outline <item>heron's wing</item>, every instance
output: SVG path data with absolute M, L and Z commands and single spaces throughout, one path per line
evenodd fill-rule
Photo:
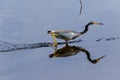
M 78 37 L 79 33 L 78 32 L 70 31 L 59 31 L 61 32 L 56 32 L 59 36 L 57 37 L 61 37 L 63 39 L 70 39 L 68 40 L 72 39 L 76 39 L 74 38 Z
M 53 32 L 58 33 L 79 33 L 71 30 L 70 30 L 58 30 Z

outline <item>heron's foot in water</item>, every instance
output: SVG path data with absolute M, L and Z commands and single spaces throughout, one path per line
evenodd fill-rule
M 52 46 L 57 47 L 59 45 L 57 43 L 53 43 Z
M 51 45 L 55 47 L 55 52 L 57 49 L 58 44 L 56 43 L 54 43 Z

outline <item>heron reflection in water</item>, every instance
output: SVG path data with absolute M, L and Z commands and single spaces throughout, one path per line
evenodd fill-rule
M 75 55 L 80 52 L 84 52 L 86 54 L 87 58 L 91 63 L 95 64 L 100 60 L 105 57 L 105 55 L 99 58 L 95 59 L 91 59 L 91 55 L 90 55 L 89 51 L 84 48 L 75 46 L 71 46 L 67 45 L 66 46 L 60 49 L 56 50 L 55 51 L 54 53 L 49 55 L 50 58 L 57 57 L 66 57 Z

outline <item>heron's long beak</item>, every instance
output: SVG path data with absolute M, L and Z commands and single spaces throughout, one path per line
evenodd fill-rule
M 94 22 L 95 25 L 103 25 L 103 23 Z
M 101 57 L 97 59 L 96 58 L 96 63 L 100 60 L 104 58 L 105 57 L 107 56 L 105 55 Z

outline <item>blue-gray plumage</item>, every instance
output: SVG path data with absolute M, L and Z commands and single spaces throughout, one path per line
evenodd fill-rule
M 66 41 L 66 45 L 68 40 L 73 40 L 82 35 L 88 31 L 88 27 L 91 25 L 102 25 L 102 23 L 94 22 L 89 22 L 85 27 L 84 31 L 80 32 L 77 32 L 69 30 L 59 30 L 53 31 L 55 30 L 49 31 L 48 30 L 48 34 L 51 34 L 54 40 L 54 44 L 57 45 L 56 38 L 65 40 Z
M 62 39 L 66 41 L 74 39 L 80 35 L 78 32 L 70 31 L 61 30 L 57 31 L 50 31 L 55 34 L 56 34 L 55 37 L 59 39 Z

